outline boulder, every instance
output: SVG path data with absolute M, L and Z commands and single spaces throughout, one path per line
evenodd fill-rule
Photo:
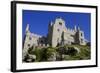
M 66 51 L 66 55 L 70 55 L 73 56 L 80 52 L 78 48 L 76 47 L 68 47 L 68 49 Z
M 27 54 L 24 60 L 26 62 L 34 62 L 36 59 L 36 55 Z
M 78 54 L 80 51 L 81 50 L 77 47 L 74 47 L 75 51 L 76 49 Z
M 56 53 L 53 52 L 48 59 L 48 61 L 56 61 Z

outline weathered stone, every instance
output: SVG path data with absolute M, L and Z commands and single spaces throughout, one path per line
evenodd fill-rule
M 48 45 L 52 47 L 61 46 L 75 44 L 85 45 L 86 44 L 86 40 L 84 36 L 84 32 L 81 30 L 79 26 L 78 27 L 77 29 L 76 25 L 74 29 L 67 28 L 65 23 L 64 19 L 63 19 L 60 17 L 58 17 L 58 19 L 57 17 L 53 23 L 52 21 L 48 27 L 48 33 L 46 37 L 39 35 L 30 32 L 29 28 L 29 24 L 27 25 L 25 33 L 25 39 L 22 41 L 24 42 L 23 45 L 24 43 L 23 50 L 23 57 L 22 55 L 23 59 L 24 59 L 27 54 L 28 49 L 32 47 L 33 45 L 34 49 L 37 45 L 40 49 L 41 48 L 46 47 L 46 44 L 48 48 Z M 67 50 L 68 52 L 69 50 L 62 48 L 58 51 L 62 54 L 67 54 Z M 50 60 L 54 60 L 57 58 L 54 56 L 49 59 Z M 75 51 L 76 49 L 79 54 L 80 50 L 76 47 L 74 47 Z M 30 55 L 28 56 L 34 59 L 37 57 L 33 56 L 30 56 Z
M 41 36 L 30 32 L 29 29 L 29 24 L 27 25 L 26 30 L 24 43 L 24 47 L 22 48 L 27 49 L 34 45 L 35 46 L 41 46 L 39 45 L 43 46 L 41 45 L 46 46 L 44 45 L 48 44 L 53 47 L 56 47 L 59 43 L 59 45 L 63 45 L 70 44 L 70 46 L 73 42 L 74 44 L 77 43 L 75 44 L 85 45 L 86 44 L 85 40 L 86 40 L 84 37 L 84 32 L 80 30 L 79 26 L 78 25 L 78 30 L 76 26 L 75 25 L 75 29 L 66 28 L 66 25 L 64 20 L 60 17 L 58 19 L 57 17 L 54 23 L 53 22 L 49 25 L 48 30 L 49 30 L 48 33 L 47 37 Z
M 32 59 L 36 59 L 36 55 L 33 55 L 29 54 L 29 58 Z
M 78 47 L 74 47 L 75 51 L 76 49 L 79 54 L 80 50 Z
M 52 53 L 50 57 L 49 56 L 48 61 L 56 61 L 56 53 Z
M 26 55 L 23 60 L 25 62 L 34 62 L 36 59 L 36 55 L 26 54 Z

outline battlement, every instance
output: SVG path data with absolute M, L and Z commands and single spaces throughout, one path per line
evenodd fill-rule
M 43 36 L 33 33 L 31 33 L 31 37 L 32 36 L 40 38 Z
M 67 28 L 67 32 L 71 33 L 75 33 L 77 31 L 73 30 L 75 29 Z

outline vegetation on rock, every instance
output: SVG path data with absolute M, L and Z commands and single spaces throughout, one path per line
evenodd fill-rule
M 32 48 L 34 47 L 29 48 L 28 53 L 31 55 L 35 55 L 36 56 L 36 60 L 35 58 L 34 62 L 49 61 L 60 61 L 67 60 L 65 61 L 72 60 L 86 60 L 91 58 L 91 51 L 90 46 L 86 45 L 85 46 L 79 45 L 64 45 L 66 46 L 61 46 L 53 48 L 53 47 L 38 48 Z M 27 60 L 29 57 L 29 55 L 27 55 L 26 58 Z M 78 49 L 75 49 L 76 46 Z

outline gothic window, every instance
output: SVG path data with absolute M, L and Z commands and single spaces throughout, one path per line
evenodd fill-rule
M 59 22 L 59 25 L 62 25 L 62 22 Z
M 84 36 L 82 34 L 81 32 L 81 36 Z
M 33 38 L 29 37 L 29 41 L 30 40 Z
M 58 33 L 60 30 L 61 29 L 57 29 Z
M 43 43 L 43 40 L 41 40 L 41 43 Z
M 81 44 L 83 41 L 83 39 L 81 39 Z
M 30 44 L 28 44 L 28 47 L 30 47 Z

